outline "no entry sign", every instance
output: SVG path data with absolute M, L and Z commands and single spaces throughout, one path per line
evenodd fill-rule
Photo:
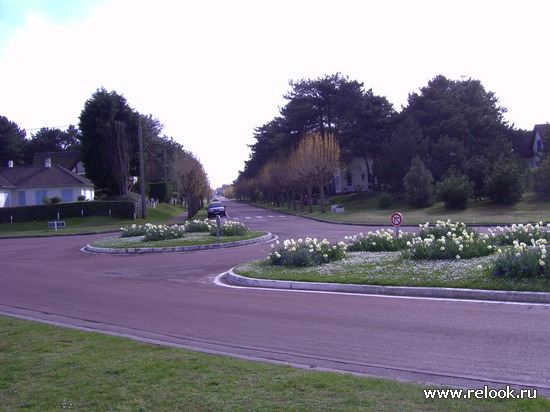
M 391 222 L 393 226 L 397 227 L 401 225 L 403 221 L 403 217 L 402 217 L 401 213 L 396 212 L 391 215 Z

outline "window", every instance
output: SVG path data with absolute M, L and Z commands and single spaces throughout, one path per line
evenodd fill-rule
M 19 191 L 18 194 L 18 205 L 21 206 L 26 206 L 26 192 L 24 191 Z
M 72 202 L 73 200 L 73 189 L 62 189 L 61 192 L 61 198 L 62 202 Z
M 38 190 L 36 191 L 35 192 L 35 205 L 40 205 L 44 204 L 43 199 L 45 197 L 47 197 L 47 190 Z

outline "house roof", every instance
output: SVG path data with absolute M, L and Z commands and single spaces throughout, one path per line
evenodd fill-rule
M 88 179 L 82 176 L 76 174 L 59 165 L 54 165 L 50 168 L 44 167 L 0 167 L 0 187 L 39 187 L 62 186 L 93 186 L 93 183 Z
M 59 165 L 69 170 L 73 170 L 77 165 L 80 160 L 80 152 L 49 152 L 45 153 L 34 153 L 33 166 L 38 167 L 44 167 L 45 163 L 45 160 L 49 158 L 51 161 L 51 165 Z

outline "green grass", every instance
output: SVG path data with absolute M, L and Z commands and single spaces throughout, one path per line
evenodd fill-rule
M 507 207 L 498 205 L 488 200 L 476 201 L 470 201 L 466 210 L 459 211 L 446 209 L 443 203 L 439 202 L 428 208 L 418 209 L 412 209 L 402 200 L 394 200 L 392 206 L 385 210 L 378 208 L 378 202 L 381 192 L 371 192 L 369 193 L 356 193 L 345 195 L 335 196 L 329 199 L 331 204 L 342 204 L 345 208 L 345 213 L 332 213 L 329 205 L 325 214 L 320 213 L 320 205 L 314 205 L 314 213 L 308 213 L 308 207 L 304 205 L 304 212 L 299 212 L 301 206 L 297 205 L 298 211 L 294 211 L 292 207 L 279 207 L 274 209 L 304 216 L 339 222 L 380 224 L 391 225 L 390 216 L 395 211 L 402 212 L 404 219 L 404 224 L 420 224 L 428 222 L 433 223 L 438 220 L 446 220 L 459 221 L 469 224 L 485 224 L 504 225 L 514 223 L 523 223 L 544 221 L 550 222 L 550 200 L 540 200 L 532 193 L 526 193 L 516 205 Z
M 200 245 L 235 242 L 257 238 L 266 235 L 268 232 L 250 231 L 246 235 L 238 236 L 220 236 L 219 240 L 218 238 L 207 233 L 189 233 L 184 238 L 164 240 L 154 241 L 143 241 L 143 236 L 129 237 L 125 238 L 117 237 L 110 237 L 93 242 L 90 246 L 108 248 L 140 248 L 163 247 L 172 247 L 183 246 Z
M 185 208 L 162 203 L 155 208 L 147 208 L 147 218 L 134 220 L 126 219 L 111 218 L 102 216 L 80 217 L 75 217 L 60 219 L 65 221 L 66 226 L 56 232 L 52 229 L 48 229 L 47 224 L 48 221 L 5 223 L 0 224 L 0 237 L 37 236 L 58 235 L 62 235 L 84 233 L 100 233 L 120 230 L 120 227 L 136 223 L 140 224 L 149 223 L 159 223 L 164 222 L 185 212 Z
M 499 412 L 516 411 L 546 411 L 550 409 L 550 400 L 542 398 L 527 400 L 479 400 L 475 399 L 445 400 L 425 399 L 423 390 L 429 387 L 410 383 L 401 383 L 389 380 L 296 369 L 290 367 L 244 361 L 222 356 L 207 355 L 180 349 L 151 345 L 121 338 L 60 328 L 48 325 L 4 317 L 0 317 L 0 410 L 8 412 L 25 410 L 34 411 L 74 410 L 91 411 L 348 411 L 491 411 Z
M 491 267 L 496 255 L 473 259 L 451 260 L 412 260 L 401 258 L 401 252 L 350 252 L 347 257 L 340 261 L 313 267 L 292 267 L 274 266 L 267 260 L 249 262 L 235 267 L 234 272 L 240 275 L 253 278 L 281 280 L 369 285 L 425 287 L 439 287 L 496 290 L 523 291 L 550 292 L 550 279 L 529 279 L 521 280 L 491 275 Z

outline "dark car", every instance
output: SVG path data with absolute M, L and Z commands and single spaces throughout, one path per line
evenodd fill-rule
M 211 218 L 217 215 L 224 216 L 226 216 L 225 206 L 220 202 L 213 202 L 211 203 L 210 203 L 207 209 L 207 214 L 208 218 Z

